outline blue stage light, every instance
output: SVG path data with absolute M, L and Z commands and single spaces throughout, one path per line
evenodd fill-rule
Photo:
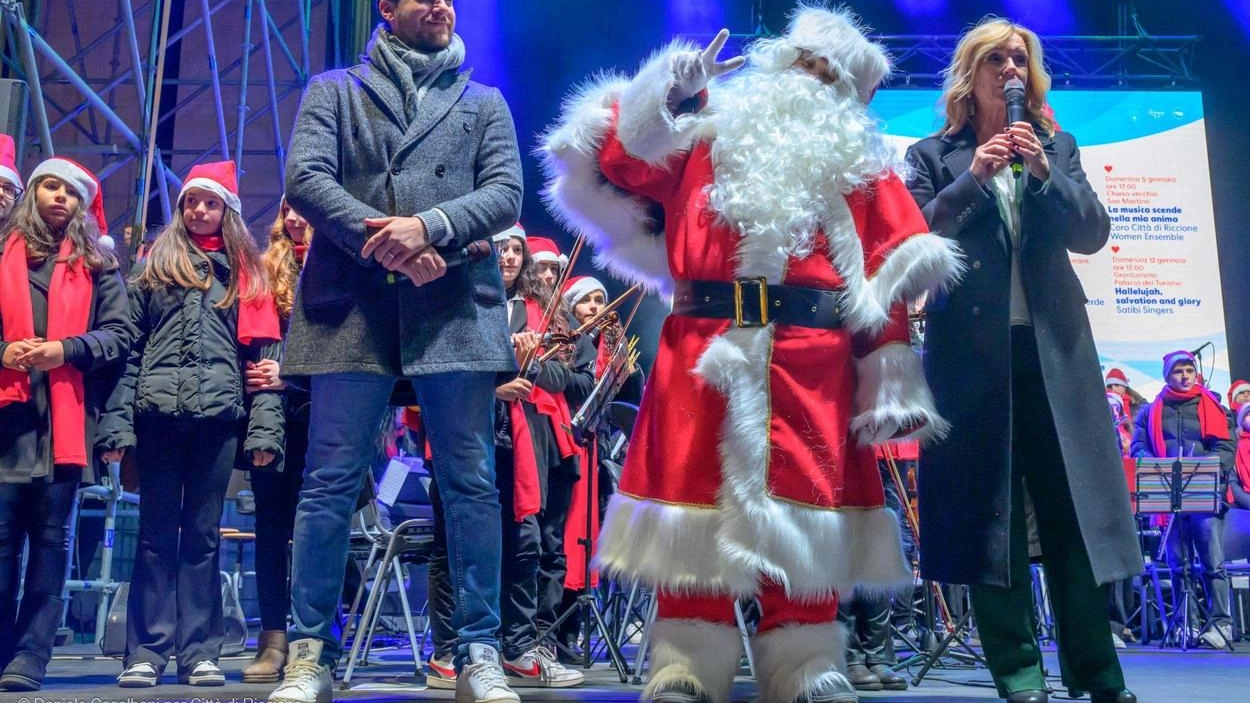
M 1009 19 L 1020 23 L 1040 34 L 1074 34 L 1077 29 L 1076 16 L 1071 4 L 1071 0 L 1005 0 L 1005 11 Z
M 725 26 L 725 12 L 723 0 L 667 0 L 667 20 L 669 34 L 707 34 L 714 33 Z
M 1250 35 L 1250 1 L 1244 0 L 1224 0 L 1224 1 L 1233 17 L 1240 26 L 1243 32 Z
M 945 13 L 948 9 L 949 4 L 948 0 L 895 0 L 898 6 L 906 16 L 918 18 L 931 18 Z

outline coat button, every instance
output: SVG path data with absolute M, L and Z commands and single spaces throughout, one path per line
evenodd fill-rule
M 981 311 L 980 310 L 979 306 L 973 306 L 971 311 L 973 316 L 979 316 Z
M 974 269 L 980 269 L 981 267 L 981 262 L 978 260 L 974 260 L 970 266 Z
M 402 171 L 402 167 L 398 165 L 394 165 L 390 170 L 392 175 L 399 175 Z
M 444 177 L 446 172 L 446 167 L 442 164 L 438 164 L 434 170 L 435 176 L 440 178 Z

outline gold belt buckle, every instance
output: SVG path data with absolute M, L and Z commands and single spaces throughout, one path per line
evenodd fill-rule
M 739 328 L 759 328 L 769 325 L 767 280 L 764 276 L 738 279 L 733 280 L 734 293 L 735 325 Z M 758 288 L 760 323 L 749 322 L 743 319 L 743 299 L 742 290 L 744 284 L 755 284 Z

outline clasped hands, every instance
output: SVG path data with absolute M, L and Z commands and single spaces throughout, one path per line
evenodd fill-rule
M 443 276 L 447 269 L 446 263 L 429 241 L 424 222 L 418 217 L 384 217 L 380 218 L 365 218 L 364 223 L 367 228 L 380 228 L 368 238 L 360 253 L 363 258 L 372 258 L 389 271 L 404 274 L 417 286 L 422 286 Z
M 61 366 L 65 363 L 65 352 L 64 345 L 59 341 L 55 340 L 49 341 L 39 337 L 33 337 L 13 342 L 4 349 L 3 364 L 4 368 L 25 372 L 35 369 L 46 372 Z

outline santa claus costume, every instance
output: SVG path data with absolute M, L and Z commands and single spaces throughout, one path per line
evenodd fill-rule
M 742 643 L 734 627 L 733 598 L 755 596 L 764 615 L 752 645 L 762 701 L 854 700 L 855 693 L 841 673 L 842 634 L 835 620 L 838 597 L 855 587 L 886 588 L 911 581 L 901 554 L 896 516 L 886 509 L 872 445 L 918 427 L 918 439 L 944 429 L 909 340 L 905 303 L 921 292 L 951 283 L 962 267 L 953 242 L 928 234 L 923 216 L 893 170 L 894 159 L 864 107 L 889 68 L 888 58 L 845 13 L 805 7 L 795 14 L 786 35 L 753 44 L 746 69 L 706 89 L 707 77 L 735 66 L 714 61 L 725 32 L 703 53 L 679 41 L 649 59 L 633 79 L 605 77 L 583 88 L 545 138 L 548 203 L 557 215 L 595 246 L 597 263 L 621 277 L 673 295 L 674 313 L 666 319 L 620 486 L 605 516 L 597 560 L 602 569 L 655 587 L 660 598 L 645 700 L 727 702 Z

